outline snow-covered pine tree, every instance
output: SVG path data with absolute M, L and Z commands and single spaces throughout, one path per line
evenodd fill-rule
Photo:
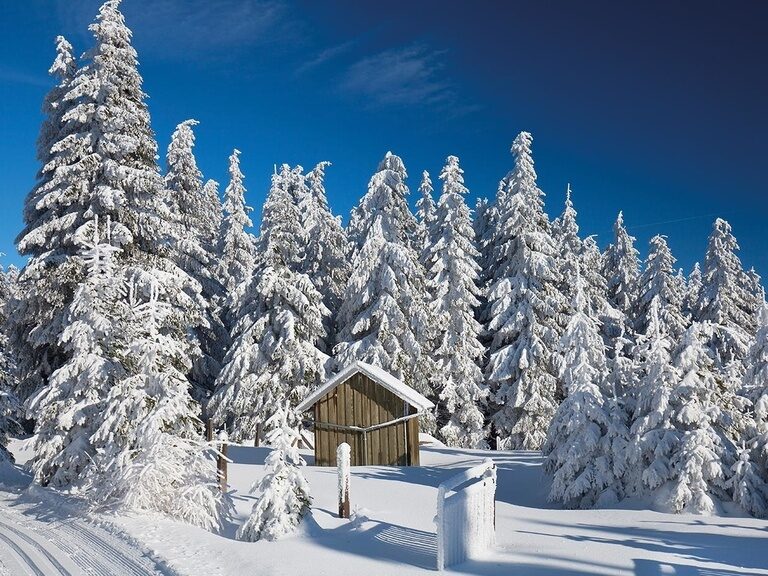
M 304 226 L 307 239 L 307 245 L 300 271 L 308 275 L 319 292 L 325 305 L 329 312 L 324 318 L 325 336 L 321 341 L 323 352 L 330 352 L 335 339 L 335 322 L 341 302 L 343 291 L 350 277 L 351 269 L 348 257 L 349 247 L 345 231 L 338 217 L 333 216 L 328 203 L 324 185 L 325 170 L 331 162 L 321 162 L 307 174 L 308 192 L 304 205 L 299 205 L 304 215 Z
M 251 492 L 258 492 L 259 496 L 248 519 L 238 530 L 236 536 L 238 540 L 255 542 L 262 539 L 274 541 L 295 531 L 304 516 L 309 510 L 311 504 L 310 487 L 300 468 L 306 464 L 299 452 L 297 446 L 298 434 L 296 426 L 298 417 L 283 406 L 279 405 L 267 424 L 271 431 L 267 439 L 273 448 L 265 462 L 266 473 L 258 483 L 252 486 Z
M 729 456 L 722 431 L 718 429 L 721 409 L 718 405 L 716 374 L 712 357 L 707 345 L 709 324 L 694 323 L 685 332 L 674 359 L 675 367 L 680 377 L 671 395 L 670 404 L 675 413 L 672 424 L 681 431 L 680 445 L 675 449 L 670 465 L 673 479 L 670 503 L 674 512 L 711 513 L 714 509 L 713 496 L 723 497 L 727 482 Z
M 408 208 L 405 198 L 407 191 L 403 178 L 405 171 L 400 158 L 388 152 L 369 184 L 367 193 L 353 211 L 350 226 L 351 239 L 356 247 L 352 263 L 352 275 L 345 289 L 338 317 L 339 330 L 334 351 L 337 363 L 342 367 L 359 359 L 383 368 L 426 396 L 435 398 L 430 385 L 431 359 L 423 352 L 431 337 L 427 308 L 428 300 L 424 270 L 410 239 L 417 223 Z
M 261 426 L 260 441 L 267 437 L 276 421 L 270 417 L 283 405 L 296 406 L 322 378 L 326 356 L 318 350 L 317 344 L 323 335 L 323 317 L 328 312 L 309 277 L 294 271 L 299 264 L 301 229 L 299 210 L 286 186 L 285 177 L 275 173 L 272 186 L 264 206 L 259 240 L 260 254 L 257 271 L 242 293 L 235 309 L 238 314 L 231 333 L 233 343 L 226 356 L 209 408 L 215 422 L 228 428 L 234 441 L 256 438 Z
M 630 493 L 645 493 L 654 491 L 673 477 L 671 462 L 679 444 L 681 435 L 675 425 L 673 407 L 670 402 L 673 390 L 679 381 L 679 374 L 672 362 L 672 343 L 668 335 L 664 333 L 659 318 L 659 298 L 653 298 L 649 307 L 648 324 L 645 333 L 639 336 L 635 356 L 639 370 L 639 378 L 636 390 L 633 420 L 630 430 L 632 464 L 626 478 L 626 487 Z
M 697 308 L 702 287 L 702 276 L 699 262 L 696 262 L 687 278 L 686 294 L 683 303 L 683 313 L 688 317 L 689 322 L 700 321 L 700 316 Z
M 434 191 L 432 182 L 428 171 L 424 170 L 422 174 L 422 179 L 419 188 L 419 192 L 420 196 L 416 203 L 416 217 L 419 227 L 420 245 L 416 248 L 423 263 L 427 261 L 430 253 L 430 248 L 433 241 L 432 234 L 436 217 L 436 205 L 432 195 Z
M 439 399 L 437 417 L 440 437 L 449 447 L 486 448 L 483 413 L 480 408 L 485 402 L 488 392 L 479 366 L 485 351 L 479 340 L 481 327 L 475 318 L 475 310 L 479 304 L 477 283 L 479 268 L 470 212 L 464 200 L 468 190 L 464 185 L 463 172 L 456 156 L 449 156 L 439 178 L 443 181 L 443 190 L 433 214 L 430 218 L 428 232 L 433 240 L 428 247 L 428 284 L 432 295 L 431 316 L 433 320 L 437 343 L 434 357 L 436 370 L 434 381 Z
M 491 391 L 492 417 L 500 449 L 539 449 L 545 440 L 547 429 L 556 409 L 556 393 L 559 362 L 557 347 L 565 317 L 566 303 L 559 289 L 560 278 L 556 263 L 556 245 L 550 233 L 550 224 L 543 208 L 542 191 L 538 188 L 531 153 L 532 135 L 522 131 L 514 141 L 512 151 L 515 157 L 515 167 L 507 179 L 510 189 L 503 195 L 504 203 L 499 206 L 498 227 L 494 236 L 491 279 L 485 316 L 487 322 L 486 333 L 491 338 L 485 375 Z
M 386 212 L 383 219 L 384 229 L 387 234 L 391 232 L 396 235 L 397 241 L 418 253 L 420 249 L 419 243 L 419 227 L 416 219 L 409 209 L 407 198 L 409 190 L 406 184 L 407 174 L 402 159 L 388 151 L 369 183 L 367 192 L 356 207 L 352 208 L 348 230 L 348 237 L 352 245 L 353 256 L 362 249 L 374 220 L 378 219 L 380 211 Z
M 755 446 L 742 445 L 737 454 L 737 461 L 731 468 L 731 475 L 728 484 L 732 491 L 733 499 L 743 510 L 757 517 L 763 518 L 768 516 L 768 484 L 765 479 L 765 471 L 760 469 L 758 465 L 750 458 Z
M 650 239 L 650 251 L 638 284 L 638 300 L 632 316 L 634 320 L 636 331 L 641 334 L 646 332 L 649 322 L 649 308 L 653 299 L 658 297 L 659 315 L 662 331 L 674 341 L 678 340 L 687 327 L 687 322 L 682 310 L 685 294 L 675 273 L 674 268 L 675 259 L 672 254 L 664 236 L 657 235 Z
M 585 284 L 577 262 L 572 271 L 573 292 L 572 315 L 560 342 L 563 357 L 562 374 L 567 394 L 550 424 L 543 450 L 545 456 L 544 471 L 554 477 L 549 498 L 571 508 L 589 508 L 600 502 L 616 502 L 621 496 L 623 464 L 627 442 L 627 431 L 622 419 L 612 412 L 618 410 L 606 379 L 608 372 L 604 344 L 595 318 L 590 313 Z
M 76 71 L 76 65 L 69 42 L 59 35 L 56 40 L 57 55 L 49 71 L 57 83 L 46 96 L 43 106 L 45 116 L 37 141 L 37 158 L 41 165 L 36 184 L 26 197 L 23 211 L 24 227 L 16 239 L 19 254 L 31 258 L 18 278 L 21 288 L 14 297 L 9 346 L 13 348 L 17 363 L 17 393 L 23 401 L 42 386 L 52 371 L 61 363 L 58 343 L 68 303 L 79 279 L 68 258 L 78 251 L 72 237 L 74 221 L 82 224 L 87 206 L 80 199 L 85 169 L 79 164 L 88 154 L 85 144 L 73 136 L 74 122 L 63 120 L 74 103 L 66 98 Z
M 8 316 L 11 311 L 9 304 L 12 298 L 18 273 L 15 267 L 11 267 L 7 272 L 0 266 L 0 464 L 13 458 L 7 450 L 8 434 L 15 433 L 21 431 L 20 420 L 21 407 L 15 394 L 16 360 L 9 345 L 8 330 L 9 326 Z
M 51 373 L 71 365 L 75 355 L 74 347 L 61 348 L 66 342 L 63 337 L 69 322 L 63 311 L 71 307 L 79 285 L 85 283 L 86 271 L 82 259 L 76 257 L 77 238 L 91 236 L 90 219 L 98 215 L 100 222 L 110 222 L 111 242 L 122 250 L 115 255 L 114 280 L 140 277 L 143 286 L 156 282 L 170 306 L 171 321 L 166 322 L 164 336 L 177 342 L 185 351 L 185 358 L 194 359 L 199 353 L 197 341 L 190 335 L 197 325 L 194 309 L 195 282 L 170 259 L 166 221 L 170 220 L 165 187 L 156 162 L 157 144 L 154 138 L 137 65 L 137 54 L 131 44 L 131 34 L 119 9 L 120 0 L 109 0 L 103 4 L 95 21 L 90 27 L 95 39 L 95 45 L 70 83 L 65 99 L 71 106 L 62 119 L 68 123 L 67 145 L 75 146 L 77 161 L 73 164 L 62 164 L 57 193 L 52 198 L 52 221 L 59 217 L 61 236 L 47 229 L 44 224 L 24 235 L 18 244 L 26 248 L 36 239 L 47 238 L 46 251 L 36 255 L 31 247 L 32 258 L 25 270 L 40 271 L 53 264 L 55 269 L 68 271 L 68 283 L 57 287 L 58 293 L 49 295 L 53 311 L 62 303 L 62 312 L 49 315 L 54 320 L 44 325 L 48 340 L 59 343 L 59 354 L 53 357 L 43 345 L 38 347 L 49 364 Z M 119 298 L 107 298 L 102 295 L 105 305 L 105 317 L 113 320 L 119 317 Z M 57 383 L 48 381 L 37 397 L 56 396 Z M 109 404 L 88 423 L 96 428 L 110 408 Z M 57 470 L 55 461 L 42 462 L 38 452 L 37 468 Z M 74 482 L 74 477 L 61 474 L 61 483 Z M 112 350 L 105 360 L 114 361 L 118 350 Z M 119 333 L 128 332 L 129 326 L 120 326 Z M 98 395 L 98 389 L 84 393 Z M 77 200 L 70 203 L 66 195 Z
M 67 324 L 62 332 L 60 345 L 70 358 L 53 372 L 46 387 L 29 399 L 27 410 L 28 417 L 36 420 L 35 456 L 30 464 L 36 480 L 43 485 L 65 487 L 75 483 L 90 464 L 95 452 L 91 437 L 105 407 L 105 397 L 123 375 L 123 367 L 113 356 L 117 345 L 115 339 L 115 310 L 112 306 L 120 288 L 115 275 L 115 254 L 118 250 L 111 242 L 112 224 L 108 218 L 100 227 L 98 216 L 78 230 L 77 239 L 81 246 L 81 252 L 78 258 L 87 270 L 86 279 L 78 287 L 67 311 Z
M 220 259 L 220 277 L 230 299 L 237 296 L 238 289 L 243 290 L 245 285 L 252 277 L 256 259 L 255 238 L 245 229 L 252 226 L 252 222 L 248 215 L 252 209 L 245 204 L 245 188 L 243 184 L 243 174 L 240 169 L 239 150 L 235 149 L 229 159 L 229 173 L 230 181 L 225 191 L 223 207 L 224 215 L 220 230 L 219 248 L 218 252 Z
M 159 284 L 151 278 L 147 282 L 136 278 L 128 287 L 126 332 L 121 336 L 127 340 L 126 355 L 131 361 L 126 377 L 119 378 L 109 390 L 105 412 L 91 439 L 92 444 L 99 447 L 86 476 L 86 492 L 96 505 L 137 512 L 156 511 L 178 520 L 210 530 L 217 530 L 231 506 L 226 496 L 220 493 L 214 453 L 202 439 L 202 423 L 197 416 L 198 407 L 187 391 L 189 383 L 185 375 L 190 368 L 190 361 L 185 349 L 172 334 L 168 335 L 167 324 L 174 321 L 171 306 L 162 300 Z
M 734 499 L 748 512 L 760 517 L 768 515 L 768 304 L 763 303 L 757 318 L 758 330 L 746 361 L 747 368 L 743 381 L 743 391 L 752 402 L 754 414 L 754 424 L 748 432 L 748 443 L 742 447 L 739 460 L 734 471 L 735 475 L 732 480 Z
M 219 256 L 218 249 L 219 240 L 223 219 L 223 207 L 219 192 L 219 183 L 214 180 L 210 179 L 205 182 L 202 189 L 203 201 L 203 214 L 200 222 L 201 226 L 202 236 L 204 245 L 208 248 L 209 252 L 217 257 Z
M 708 242 L 702 278 L 702 286 L 699 297 L 698 306 L 700 320 L 711 322 L 714 328 L 712 345 L 718 367 L 733 372 L 733 378 L 740 378 L 743 371 L 742 363 L 748 351 L 752 338 L 756 331 L 756 300 L 750 290 L 751 279 L 744 271 L 736 253 L 739 247 L 728 222 L 718 218 L 715 222 Z
M 608 246 L 604 254 L 603 263 L 603 274 L 607 282 L 608 300 L 628 318 L 632 317 L 634 305 L 638 297 L 638 284 L 640 272 L 639 253 L 634 246 L 635 238 L 628 234 L 625 226 L 622 212 L 620 212 L 614 225 L 614 242 Z
M 558 253 L 562 279 L 560 288 L 570 304 L 575 300 L 575 287 L 573 283 L 575 268 L 584 269 L 579 266 L 583 251 L 583 242 L 579 235 L 579 227 L 576 219 L 577 214 L 572 201 L 570 184 L 567 185 L 565 204 L 563 213 L 552 222 L 552 235 L 558 246 Z
M 195 140 L 193 127 L 199 123 L 195 120 L 187 120 L 177 126 L 171 138 L 167 153 L 167 168 L 165 183 L 168 193 L 168 203 L 172 220 L 168 223 L 172 240 L 171 259 L 198 284 L 190 295 L 195 301 L 195 313 L 199 319 L 195 334 L 200 342 L 202 353 L 193 366 L 192 377 L 197 397 L 204 398 L 211 390 L 228 344 L 228 335 L 218 313 L 217 304 L 223 294 L 223 288 L 219 282 L 215 267 L 218 259 L 210 242 L 208 197 L 204 196 L 202 174 L 198 168 L 193 151 Z

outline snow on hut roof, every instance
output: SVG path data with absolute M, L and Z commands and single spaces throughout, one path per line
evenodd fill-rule
M 434 407 L 433 403 L 421 394 L 381 368 L 361 361 L 357 361 L 344 368 L 322 385 L 296 407 L 299 412 L 303 412 L 307 410 L 332 389 L 344 382 L 355 373 L 359 372 L 364 374 L 374 381 L 390 391 L 420 411 L 425 411 Z

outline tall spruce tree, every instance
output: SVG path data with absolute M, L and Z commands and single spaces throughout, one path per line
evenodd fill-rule
M 276 423 L 272 416 L 282 406 L 295 407 L 322 378 L 326 357 L 316 347 L 323 334 L 323 316 L 328 313 L 318 292 L 307 275 L 294 271 L 299 264 L 301 229 L 299 209 L 289 189 L 290 182 L 285 177 L 288 171 L 273 175 L 272 186 L 264 206 L 259 240 L 260 258 L 253 280 L 247 284 L 235 307 L 237 314 L 231 334 L 233 343 L 225 358 L 209 408 L 217 425 L 226 425 L 235 441 L 257 438 L 261 440 L 268 438 Z
M 9 327 L 8 316 L 13 313 L 9 304 L 13 297 L 18 271 L 12 266 L 7 272 L 0 266 L 0 465 L 4 461 L 13 460 L 7 448 L 9 434 L 21 431 L 21 407 L 15 394 L 17 373 L 16 369 L 17 361 L 9 343 Z
M 171 256 L 175 263 L 196 282 L 195 291 L 189 295 L 195 299 L 195 312 L 200 320 L 196 334 L 203 353 L 193 367 L 192 375 L 198 395 L 202 398 L 211 391 L 228 343 L 228 336 L 218 313 L 217 304 L 223 293 L 223 288 L 219 282 L 215 269 L 217 258 L 210 240 L 209 221 L 212 217 L 206 212 L 211 208 L 203 189 L 202 174 L 198 168 L 193 151 L 195 141 L 193 127 L 199 123 L 195 120 L 187 120 L 176 127 L 167 151 L 167 168 L 165 183 L 169 194 L 168 203 L 173 219 L 170 224 L 172 241 Z
M 493 274 L 489 285 L 486 328 L 490 341 L 485 375 L 490 388 L 493 407 L 492 420 L 501 449 L 539 449 L 544 442 L 547 429 L 556 409 L 556 394 L 559 366 L 557 347 L 565 317 L 566 303 L 559 289 L 560 277 L 556 262 L 556 245 L 550 233 L 550 224 L 543 208 L 542 192 L 537 186 L 531 151 L 532 136 L 522 131 L 514 141 L 512 151 L 515 157 L 515 167 L 507 179 L 509 188 L 503 196 L 504 202 L 499 208 L 499 227 L 494 236 Z
M 649 313 L 651 302 L 654 298 L 659 298 L 659 320 L 662 324 L 662 330 L 674 341 L 681 337 L 687 326 L 687 322 L 683 313 L 683 302 L 685 293 L 675 273 L 674 268 L 675 259 L 671 252 L 664 236 L 657 235 L 650 239 L 650 250 L 643 272 L 639 280 L 638 300 L 633 316 L 637 332 L 645 333 L 650 322 Z
M 339 330 L 334 351 L 337 363 L 342 366 L 359 359 L 381 367 L 428 397 L 435 397 L 430 385 L 430 359 L 424 352 L 424 344 L 430 337 L 427 306 L 428 298 L 424 271 L 413 244 L 413 233 L 416 229 L 416 220 L 409 211 L 406 199 L 408 189 L 404 182 L 405 170 L 401 159 L 388 152 L 370 181 L 368 191 L 353 211 L 350 224 L 350 238 L 353 243 L 352 275 L 345 289 L 338 317 Z
M 741 262 L 736 253 L 739 247 L 729 224 L 725 220 L 717 219 L 709 238 L 702 277 L 702 286 L 699 297 L 698 305 L 700 320 L 711 322 L 715 328 L 711 345 L 715 354 L 718 365 L 724 370 L 730 367 L 738 372 L 749 348 L 750 342 L 756 331 L 756 318 L 755 299 L 750 290 L 751 279 L 743 270 Z
M 590 313 L 585 284 L 578 263 L 574 267 L 572 279 L 574 296 L 571 305 L 573 313 L 560 342 L 563 355 L 562 375 L 567 393 L 565 400 L 558 408 L 549 428 L 543 450 L 545 457 L 544 470 L 554 477 L 549 499 L 563 502 L 566 506 L 588 508 L 600 502 L 616 502 L 622 495 L 622 479 L 628 434 L 607 380 L 608 370 L 604 344 L 599 332 L 597 320 Z
M 434 357 L 436 368 L 434 384 L 439 399 L 437 417 L 439 435 L 448 446 L 476 448 L 486 447 L 483 413 L 480 408 L 485 402 L 488 392 L 484 384 L 480 365 L 485 351 L 479 340 L 481 327 L 475 318 L 475 311 L 479 303 L 477 286 L 479 266 L 476 261 L 478 256 L 469 210 L 463 198 L 468 191 L 464 184 L 463 173 L 456 156 L 449 156 L 439 178 L 443 181 L 443 189 L 428 231 L 433 240 L 428 251 L 428 284 L 432 295 L 431 316 L 433 320 L 437 344 Z
M 237 291 L 245 288 L 244 284 L 251 279 L 256 260 L 255 241 L 253 236 L 245 230 L 253 225 L 248 215 L 252 209 L 245 204 L 245 194 L 246 190 L 243 183 L 243 174 L 240 168 L 240 151 L 235 149 L 229 159 L 229 172 L 230 182 L 226 189 L 223 206 L 224 216 L 220 230 L 219 249 L 221 281 L 227 290 L 228 298 L 236 298 L 240 295 Z
M 62 36 L 56 38 L 57 55 L 49 71 L 57 83 L 46 96 L 43 105 L 44 120 L 37 140 L 37 158 L 41 165 L 36 184 L 26 197 L 23 213 L 24 227 L 16 239 L 18 253 L 31 259 L 19 276 L 20 289 L 13 298 L 15 313 L 11 318 L 9 342 L 17 359 L 18 380 L 15 384 L 19 396 L 24 400 L 46 383 L 47 378 L 62 361 L 58 341 L 65 322 L 65 312 L 82 272 L 74 269 L 70 258 L 78 251 L 73 239 L 74 224 L 83 222 L 87 205 L 79 200 L 82 189 L 87 185 L 80 163 L 89 155 L 85 144 L 73 135 L 77 123 L 64 119 L 75 103 L 66 97 L 77 69 L 71 46 Z
M 109 399 L 85 421 L 79 411 L 70 419 L 59 419 L 55 411 L 47 408 L 66 396 L 73 381 L 83 385 L 82 395 L 86 403 L 103 397 L 103 387 L 112 388 L 112 372 L 93 381 L 78 378 L 78 360 L 85 354 L 101 354 L 105 364 L 118 364 L 129 378 L 137 368 L 130 358 L 121 355 L 119 343 L 105 350 L 99 339 L 79 335 L 77 340 L 71 339 L 73 321 L 97 324 L 101 321 L 88 318 L 89 286 L 87 264 L 74 250 L 80 239 L 92 235 L 96 215 L 108 229 L 103 232 L 120 251 L 115 253 L 111 278 L 119 284 L 133 278 L 145 293 L 151 285 L 157 285 L 169 307 L 163 335 L 183 350 L 184 357 L 192 361 L 199 355 L 199 345 L 193 334 L 198 325 L 194 303 L 198 293 L 193 280 L 173 262 L 168 248 L 171 244 L 165 225 L 170 219 L 166 190 L 156 162 L 157 146 L 151 126 L 130 32 L 126 25 L 117 0 L 109 0 L 102 5 L 95 22 L 90 26 L 96 43 L 69 84 L 65 100 L 71 104 L 63 119 L 71 130 L 66 139 L 79 147 L 77 163 L 63 166 L 61 188 L 76 197 L 76 203 L 59 205 L 58 213 L 67 223 L 64 236 L 49 235 L 51 246 L 58 250 L 57 266 L 69 270 L 68 283 L 52 301 L 54 310 L 63 305 L 62 312 L 55 312 L 62 320 L 48 327 L 50 339 L 59 345 L 58 356 L 46 355 L 51 375 L 31 403 L 28 413 L 38 419 L 37 428 L 40 432 L 52 426 L 59 437 L 69 435 L 86 421 L 91 429 L 98 428 L 116 399 Z M 83 455 L 73 455 L 73 463 L 62 465 L 67 458 L 66 446 L 72 446 L 64 441 L 60 446 L 38 452 L 34 464 L 40 482 L 60 485 L 75 484 L 82 474 Z M 100 293 L 104 318 L 111 322 L 120 317 L 121 299 L 118 289 Z M 52 252 L 32 256 L 28 268 L 44 267 Z M 128 322 L 119 326 L 119 333 L 129 333 L 132 325 Z M 28 234 L 45 236 L 47 229 L 43 226 Z M 27 246 L 25 235 L 19 246 Z M 130 434 L 131 430 L 114 433 Z
M 623 214 L 620 212 L 614 225 L 614 242 L 608 246 L 605 252 L 603 262 L 603 273 L 607 282 L 608 300 L 628 318 L 632 318 L 634 304 L 638 299 L 639 263 L 639 253 L 634 246 L 635 238 L 629 235 L 624 224 Z
M 416 203 L 416 216 L 419 228 L 420 245 L 416 248 L 423 262 L 429 257 L 431 245 L 433 241 L 432 234 L 436 217 L 436 205 L 433 196 L 434 188 L 428 171 L 424 170 L 422 174 L 422 179 L 419 188 L 419 198 Z
M 306 177 L 308 188 L 304 201 L 298 206 L 304 215 L 304 230 L 307 240 L 307 246 L 299 271 L 308 275 L 321 295 L 323 303 L 330 313 L 324 317 L 325 329 L 325 336 L 321 342 L 324 352 L 330 352 L 335 341 L 336 319 L 341 302 L 343 291 L 350 277 L 351 269 L 348 257 L 349 244 L 340 220 L 331 213 L 324 186 L 325 170 L 331 162 L 320 162 Z

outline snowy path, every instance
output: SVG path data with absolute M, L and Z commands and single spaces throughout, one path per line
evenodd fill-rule
M 6 497 L 0 500 L 0 576 L 12 575 L 49 576 L 136 576 L 159 575 L 164 574 L 149 557 L 117 536 L 98 526 L 89 523 L 81 518 L 61 516 L 60 510 L 47 509 L 41 514 L 40 506 L 12 503 Z M 45 519 L 38 519 L 42 514 Z

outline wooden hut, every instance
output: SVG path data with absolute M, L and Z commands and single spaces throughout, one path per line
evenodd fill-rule
M 346 367 L 320 387 L 297 407 L 300 412 L 313 410 L 314 414 L 315 454 L 315 466 L 336 466 L 336 450 L 339 444 L 346 442 L 351 446 L 351 465 L 383 465 L 404 466 L 419 465 L 419 415 L 432 408 L 433 403 L 416 391 L 382 369 L 360 361 Z

